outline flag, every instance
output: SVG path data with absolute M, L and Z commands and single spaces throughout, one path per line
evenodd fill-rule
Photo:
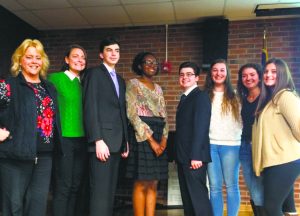
M 266 34 L 266 30 L 264 30 L 263 41 L 263 45 L 261 57 L 261 63 L 264 68 L 266 62 L 268 61 L 268 57 L 267 44 Z

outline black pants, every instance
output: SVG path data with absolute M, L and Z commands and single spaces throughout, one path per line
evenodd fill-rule
M 65 150 L 64 152 L 64 156 L 58 155 L 54 156 L 54 167 L 53 202 L 53 216 L 74 216 L 75 214 L 76 201 L 79 199 L 78 194 L 80 190 L 80 187 L 82 184 L 84 169 L 86 168 L 87 154 L 87 143 L 85 138 L 71 138 L 63 137 L 62 144 Z
M 36 165 L 34 160 L 30 161 L 23 161 L 11 159 L 0 159 L 0 174 L 2 206 L 2 216 L 41 216 L 46 215 L 47 204 L 47 200 L 49 188 L 51 174 L 52 164 L 52 158 L 51 154 L 46 156 L 41 156 L 40 155 Z
M 263 179 L 264 189 L 264 207 L 266 211 L 268 216 L 282 216 L 283 214 L 282 210 L 284 201 L 290 193 L 296 180 L 300 173 L 300 163 L 292 162 L 266 168 L 263 173 L 264 177 Z
M 283 212 L 297 212 L 295 204 L 294 195 L 294 185 L 288 195 L 283 204 L 283 207 L 282 208 Z
M 205 164 L 200 168 L 195 170 L 191 169 L 188 165 L 177 164 L 178 168 L 178 176 L 181 194 L 185 216 L 213 216 L 212 209 L 208 196 L 208 190 L 206 184 L 206 179 L 207 165 Z
M 96 158 L 96 154 L 94 152 L 90 154 L 89 158 L 90 168 L 90 216 L 112 216 L 113 210 L 114 199 L 117 183 L 118 177 L 118 173 L 120 158 L 120 153 L 111 153 L 109 158 L 107 162 L 102 162 Z

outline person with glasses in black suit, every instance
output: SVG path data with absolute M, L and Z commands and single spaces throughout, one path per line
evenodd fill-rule
M 209 130 L 211 111 L 211 103 L 208 94 L 205 92 L 200 90 L 197 84 L 199 80 L 200 69 L 194 62 L 183 62 L 179 68 L 179 83 L 184 92 L 181 97 L 177 110 L 176 117 L 175 159 L 177 163 L 179 183 L 185 216 L 213 216 L 211 205 L 208 196 L 208 190 L 206 184 L 207 163 L 211 162 L 209 136 Z

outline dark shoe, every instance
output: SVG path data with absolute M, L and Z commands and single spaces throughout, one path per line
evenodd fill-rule
M 252 210 L 254 214 L 254 216 L 258 216 L 257 208 L 256 207 L 253 201 L 254 200 L 250 200 L 250 205 L 251 203 Z
M 267 215 L 263 207 L 264 206 L 256 206 L 257 214 L 259 216 L 267 216 Z

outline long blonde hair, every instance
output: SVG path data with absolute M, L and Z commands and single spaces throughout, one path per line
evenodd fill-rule
M 21 69 L 20 61 L 23 56 L 24 56 L 26 51 L 29 47 L 33 47 L 36 48 L 37 52 L 41 55 L 42 61 L 43 62 L 41 70 L 39 74 L 41 77 L 45 79 L 47 75 L 47 71 L 49 67 L 49 60 L 47 55 L 44 50 L 44 48 L 42 44 L 39 40 L 35 39 L 25 39 L 21 44 L 15 51 L 12 56 L 11 61 L 12 62 L 11 67 L 11 73 L 13 76 L 17 76 L 20 73 Z

